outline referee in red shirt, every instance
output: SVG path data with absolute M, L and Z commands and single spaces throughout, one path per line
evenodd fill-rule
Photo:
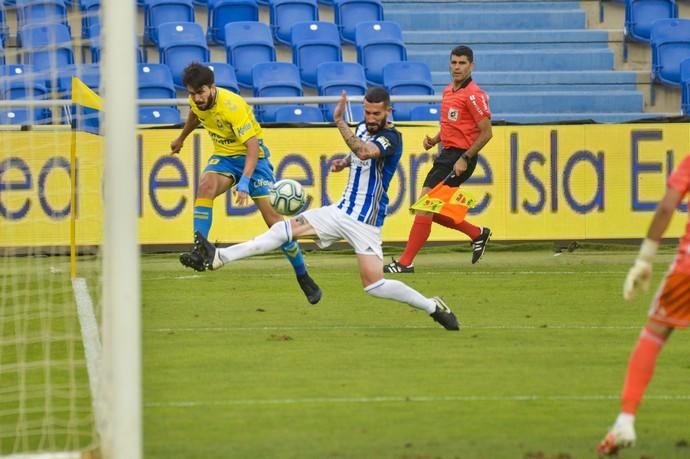
M 489 108 L 487 94 L 471 79 L 471 73 L 474 67 L 472 49 L 466 46 L 457 46 L 450 52 L 450 71 L 453 81 L 443 90 L 440 118 L 440 131 L 433 137 L 425 136 L 423 144 L 426 151 L 441 142 L 443 148 L 433 165 L 424 182 L 421 195 L 425 194 L 454 171 L 454 176 L 446 180 L 446 184 L 457 187 L 468 179 L 475 169 L 479 152 L 492 137 L 491 113 Z M 384 273 L 414 273 L 414 259 L 425 243 L 430 235 L 432 221 L 467 235 L 473 242 L 472 264 L 481 258 L 491 235 L 490 229 L 477 227 L 466 221 L 457 224 L 451 219 L 442 215 L 425 212 L 417 212 L 409 236 L 406 248 L 400 258 L 384 266 Z

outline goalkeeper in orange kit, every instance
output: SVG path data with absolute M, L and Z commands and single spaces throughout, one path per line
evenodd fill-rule
M 635 414 L 653 374 L 657 357 L 674 328 L 686 328 L 690 323 L 690 220 L 680 241 L 677 255 L 670 267 L 653 300 L 649 312 L 649 318 L 640 335 L 630 358 L 621 399 L 621 411 L 614 424 L 598 447 L 598 452 L 609 455 L 616 454 L 619 449 L 634 445 L 636 438 L 634 426 Z M 690 191 L 690 154 L 683 159 L 678 167 L 668 179 L 668 188 L 657 209 L 637 258 L 626 278 L 623 289 L 623 295 L 626 300 L 632 299 L 639 289 L 648 290 L 652 272 L 652 262 L 662 237 L 669 224 L 676 209 Z

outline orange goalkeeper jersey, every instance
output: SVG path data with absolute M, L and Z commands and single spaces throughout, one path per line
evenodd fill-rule
M 668 187 L 677 190 L 682 196 L 686 197 L 690 192 L 690 153 L 681 162 L 668 179 Z M 685 229 L 685 233 L 681 238 L 679 244 L 678 253 L 674 263 L 674 269 L 679 272 L 690 273 L 690 211 Z

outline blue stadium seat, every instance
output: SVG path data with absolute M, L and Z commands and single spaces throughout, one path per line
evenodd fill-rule
M 205 6 L 207 7 L 210 0 L 193 0 L 194 5 Z
M 300 22 L 309 22 L 318 21 L 318 6 L 316 0 L 272 0 L 270 7 L 270 22 L 277 42 L 287 45 L 291 45 L 291 29 L 294 24 Z
M 168 98 L 172 99 L 176 98 L 176 92 L 171 71 L 167 65 L 163 64 L 155 64 L 139 63 L 137 72 L 138 76 L 137 82 L 138 88 L 138 98 L 143 99 L 149 99 Z
M 181 121 L 180 113 L 178 109 L 174 107 L 143 106 L 138 108 L 138 124 L 179 124 Z
M 61 68 L 74 63 L 74 58 L 70 33 L 68 27 L 63 24 L 40 24 L 38 25 L 26 25 L 18 32 L 18 40 L 22 43 L 23 55 L 23 63 L 33 65 L 35 71 L 40 72 L 40 71 Z
M 45 80 L 35 73 L 31 65 L 18 64 L 0 65 L 0 98 L 9 100 L 16 99 L 45 99 L 49 97 L 50 93 Z M 11 115 L 8 113 L 19 108 L 14 106 L 11 111 L 6 111 L 4 116 L 9 117 L 8 122 L 13 120 L 18 124 L 24 124 L 28 118 L 22 118 L 22 116 L 37 118 L 40 120 L 49 120 L 51 116 L 50 108 L 45 107 L 38 107 L 17 112 Z M 16 117 L 19 119 L 12 119 Z
M 276 61 L 276 52 L 270 29 L 267 25 L 261 22 L 252 22 L 244 21 L 230 23 L 225 26 L 227 60 L 235 69 L 238 82 L 240 86 L 252 88 L 252 69 L 256 64 Z
M 201 64 L 208 66 L 213 71 L 215 84 L 216 86 L 227 89 L 237 94 L 240 94 L 240 90 L 236 76 L 235 70 L 232 65 L 226 63 L 216 62 L 206 62 Z
M 209 0 L 208 27 L 207 37 L 210 42 L 225 44 L 225 25 L 232 22 L 255 21 L 259 21 L 259 11 L 257 2 L 254 0 Z
M 414 106 L 410 111 L 409 117 L 410 121 L 439 121 L 440 115 L 440 106 L 437 104 L 425 104 Z
M 48 111 L 46 116 L 46 111 L 42 110 L 34 110 L 26 108 L 22 108 L 16 107 L 17 108 L 0 109 L 0 125 L 17 125 L 40 124 L 45 124 L 50 123 L 50 116 Z
M 47 24 L 60 23 L 68 27 L 67 6 L 64 0 L 16 0 L 16 12 L 17 26 L 18 30 L 27 25 Z
M 407 60 L 407 54 L 400 27 L 397 23 L 388 21 L 380 21 L 378 22 L 362 22 L 357 25 L 356 30 L 357 61 L 364 67 L 367 79 L 370 83 L 380 85 L 383 81 L 382 69 L 384 65 L 390 62 L 395 62 Z
M 82 17 L 81 21 L 82 29 L 81 34 L 82 38 L 87 39 L 91 38 L 91 32 L 98 36 L 100 32 L 100 19 L 99 17 L 101 4 L 101 0 L 80 0 L 80 13 Z
M 391 95 L 434 95 L 431 72 L 427 65 L 421 62 L 403 61 L 405 62 L 394 62 L 386 64 L 383 68 L 383 84 Z M 419 104 L 413 103 L 395 102 L 392 109 L 397 121 L 405 121 L 410 120 L 411 110 Z
M 625 0 L 625 33 L 626 37 L 639 41 L 649 42 L 652 25 L 656 20 L 663 19 L 677 18 L 677 8 L 675 0 Z
M 678 86 L 681 82 L 680 71 L 680 63 L 690 57 L 690 20 L 686 19 L 664 19 L 656 21 L 652 27 L 651 35 L 652 57 L 652 75 L 654 80 L 666 84 Z
M 206 39 L 202 28 L 199 24 L 182 22 L 180 23 L 173 23 L 169 22 L 159 25 L 158 32 L 160 63 L 166 64 L 170 67 L 175 85 L 183 89 L 182 78 L 182 74 L 185 67 L 194 62 L 205 62 L 209 60 L 209 51 L 206 43 Z
M 282 106 L 275 111 L 275 122 L 290 123 L 305 123 L 324 122 L 321 110 L 317 107 L 296 105 L 290 105 L 286 106 Z
M 319 96 L 340 96 L 344 89 L 349 96 L 364 95 L 367 89 L 366 79 L 363 67 L 360 64 L 352 62 L 325 62 L 318 65 L 317 70 L 317 86 Z M 333 121 L 333 111 L 336 104 L 320 104 L 325 120 L 329 121 Z M 361 109 L 361 105 L 356 104 L 358 114 Z
M 4 47 L 2 43 L 0 43 L 0 65 L 4 65 L 5 63 L 5 52 Z
M 145 4 L 144 23 L 145 21 L 144 32 L 144 39 L 158 45 L 158 26 L 165 23 L 174 22 L 174 23 L 195 22 L 195 16 L 194 7 L 191 0 L 146 0 Z
M 298 97 L 303 95 L 298 68 L 294 64 L 283 62 L 274 62 L 272 63 L 263 63 L 255 65 L 253 69 L 253 93 L 255 97 Z M 282 105 L 256 105 L 256 111 L 259 121 L 266 122 L 274 122 L 276 110 Z
M 680 66 L 681 82 L 682 91 L 681 96 L 681 108 L 684 115 L 690 115 L 690 59 L 685 59 L 687 60 L 682 61 Z
M 292 25 L 292 48 L 293 62 L 299 69 L 302 82 L 305 86 L 317 87 L 317 77 L 316 73 L 317 67 L 320 63 L 342 61 L 342 50 L 338 30 L 335 24 L 327 22 L 302 22 Z
M 372 21 L 384 21 L 384 16 L 383 7 L 380 0 L 337 0 L 333 3 L 334 13 L 334 21 L 338 26 L 342 40 L 348 43 L 355 44 L 355 33 L 356 25 L 361 22 Z

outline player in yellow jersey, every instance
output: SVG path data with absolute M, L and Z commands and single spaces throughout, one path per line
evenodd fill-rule
M 254 201 L 268 227 L 284 219 L 269 204 L 269 191 L 275 180 L 272 166 L 269 161 L 270 152 L 263 142 L 262 128 L 255 119 L 252 109 L 241 96 L 224 89 L 215 87 L 212 69 L 194 62 L 184 69 L 183 82 L 188 92 L 191 109 L 181 133 L 170 145 L 172 154 L 179 153 L 186 138 L 201 124 L 209 134 L 214 144 L 214 150 L 203 173 L 197 190 L 194 208 L 194 230 L 207 237 L 212 223 L 213 200 L 234 186 L 237 205 L 246 205 L 249 197 Z M 280 246 L 294 269 L 300 286 L 311 304 L 316 304 L 323 293 L 307 272 L 299 245 L 294 241 Z M 204 270 L 203 259 L 194 250 L 180 255 L 180 261 L 184 266 L 199 270 Z

